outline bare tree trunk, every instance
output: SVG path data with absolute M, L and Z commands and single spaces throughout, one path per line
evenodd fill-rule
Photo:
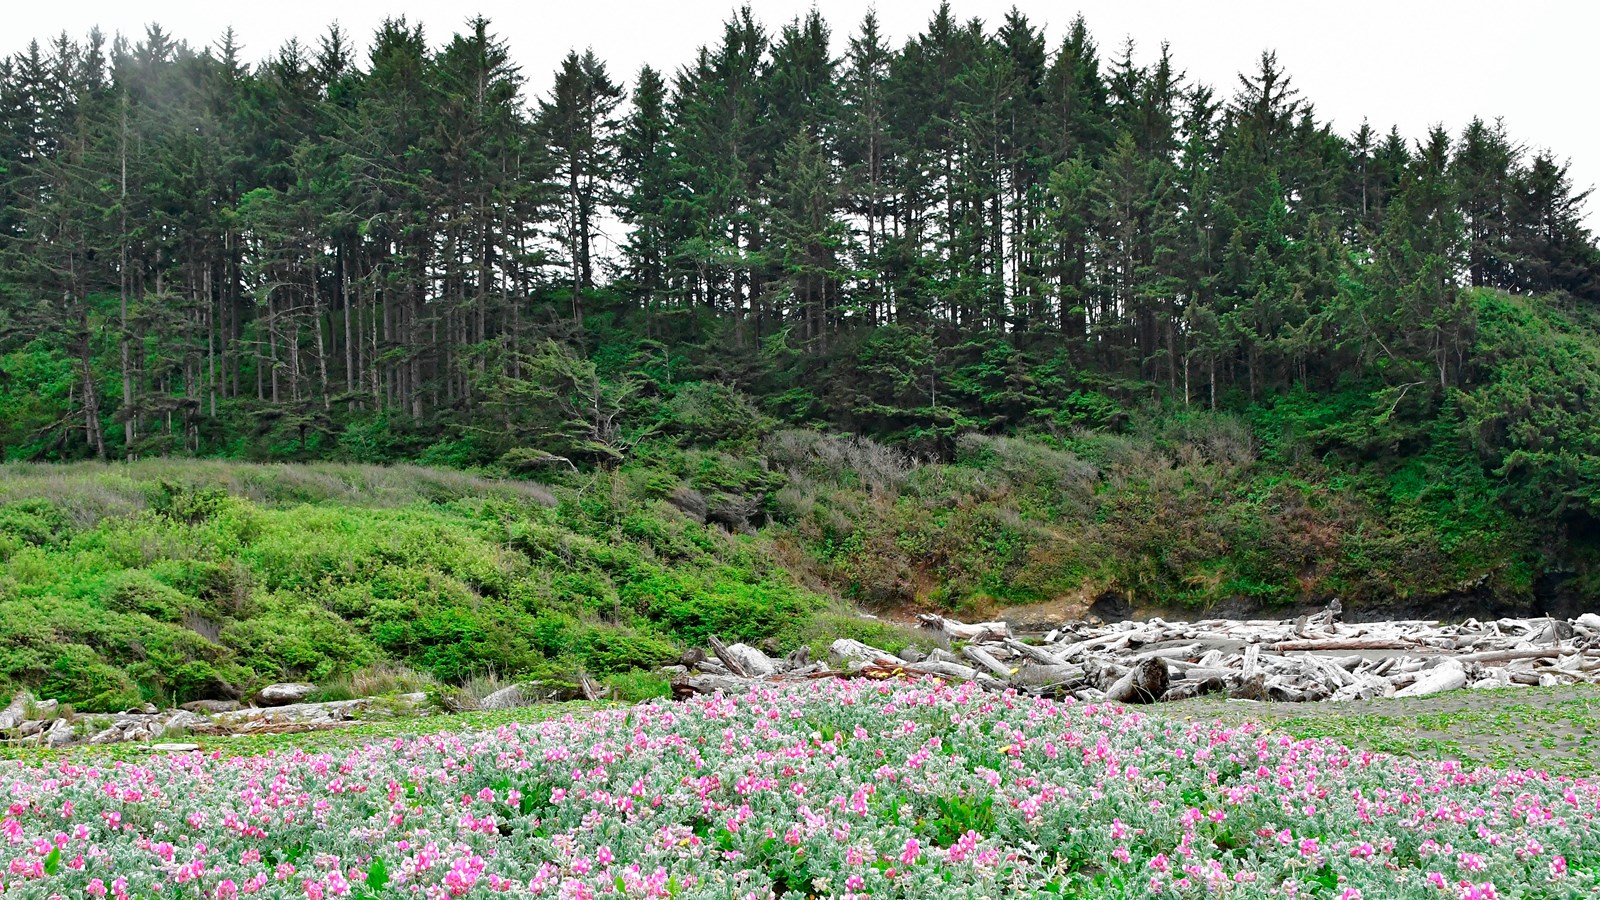
M 207 382 L 209 405 L 209 414 L 214 418 L 217 413 L 216 341 L 215 334 L 215 315 L 216 301 L 213 295 L 211 266 L 209 262 L 203 267 L 203 292 L 206 299 L 205 314 L 205 324 L 207 339 Z
M 270 362 L 271 388 L 271 402 L 277 405 L 280 401 L 280 390 L 278 364 L 278 325 L 275 307 L 275 302 L 269 289 L 267 307 L 267 314 Z
M 99 394 L 93 376 L 92 355 L 89 337 L 89 327 L 86 310 L 82 315 L 79 325 L 80 330 L 78 346 L 84 396 L 84 409 L 86 436 L 88 443 L 94 448 L 97 458 L 103 461 L 107 456 L 104 437 L 99 417 Z
M 119 145 L 120 179 L 120 232 L 119 301 L 120 353 L 126 458 L 131 462 L 137 437 L 137 420 L 134 414 L 134 393 L 131 344 L 129 339 L 127 215 L 126 210 L 128 192 L 127 183 L 127 134 L 128 124 L 127 97 L 124 93 L 121 108 L 121 133 Z M 99 456 L 104 457 L 103 446 Z
M 346 248 L 342 246 L 338 249 L 338 268 L 341 300 L 343 308 L 343 330 L 345 358 L 345 373 L 344 386 L 346 394 L 353 394 L 358 377 L 355 364 L 355 332 L 352 325 L 352 318 L 350 284 L 347 271 Z M 349 408 L 353 410 L 355 405 L 353 399 L 349 404 Z
M 320 293 L 318 271 L 314 256 L 310 269 L 310 282 L 312 301 L 312 324 L 314 332 L 319 381 L 319 389 L 322 399 L 322 405 L 325 410 L 331 409 L 327 363 L 327 356 L 323 330 L 324 326 L 323 303 Z

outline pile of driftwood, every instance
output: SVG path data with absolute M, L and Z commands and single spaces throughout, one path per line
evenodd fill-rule
M 756 680 L 779 681 L 832 676 L 881 677 L 928 675 L 976 682 L 995 691 L 1011 688 L 1033 694 L 1132 703 L 1179 700 L 1215 693 L 1242 700 L 1298 702 L 1423 696 L 1449 690 L 1600 682 L 1600 615 L 1586 614 L 1574 620 L 1536 619 L 1469 620 L 1458 624 L 1413 620 L 1351 624 L 1342 622 L 1337 602 L 1318 614 L 1285 621 L 1215 619 L 1186 623 L 1155 619 L 1108 624 L 1086 622 L 1059 629 L 1033 641 L 1020 640 L 1004 622 L 967 624 L 937 616 L 921 616 L 921 624 L 944 646 L 926 653 L 911 647 L 895 655 L 850 639 L 834 641 L 827 664 L 809 659 L 803 650 L 779 660 L 743 644 L 713 643 L 709 653 L 697 653 L 672 670 L 675 696 L 741 690 Z
M 244 705 L 237 701 L 202 700 L 163 710 L 149 704 L 116 713 L 77 713 L 53 700 L 40 700 L 25 692 L 18 693 L 0 712 L 0 742 L 57 748 L 81 744 L 100 745 L 133 742 L 155 743 L 153 749 L 193 748 L 191 743 L 170 743 L 192 735 L 219 736 L 270 733 L 292 733 L 337 728 L 360 721 L 418 714 L 426 708 L 427 696 L 421 692 L 390 697 L 321 702 L 298 702 L 315 690 L 312 685 L 282 684 L 265 687 L 255 698 L 257 705 Z

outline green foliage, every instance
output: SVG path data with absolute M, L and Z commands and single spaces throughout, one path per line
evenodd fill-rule
M 618 701 L 629 703 L 635 703 L 661 697 L 668 697 L 671 693 L 670 680 L 664 675 L 658 672 L 632 671 L 607 675 L 602 682 L 610 691 L 610 697 Z
M 309 678 L 334 697 L 398 662 L 441 681 L 458 682 L 486 670 L 509 676 L 576 669 L 621 677 L 677 659 L 685 643 L 703 643 L 709 632 L 754 641 L 780 634 L 793 646 L 825 603 L 797 587 L 751 541 L 731 539 L 629 489 L 632 479 L 620 474 L 557 498 L 545 489 L 412 468 L 403 481 L 390 481 L 388 469 L 144 463 L 132 466 L 80 467 L 46 473 L 38 467 L 9 467 L 1 479 L 0 528 L 9 556 L 0 584 L 0 682 L 25 686 L 90 711 L 118 710 L 148 698 L 169 702 L 240 694 L 268 681 Z

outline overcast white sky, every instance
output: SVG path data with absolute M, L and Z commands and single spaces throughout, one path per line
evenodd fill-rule
M 1439 122 L 1456 134 L 1472 115 L 1504 118 L 1513 137 L 1571 160 L 1573 181 L 1581 189 L 1600 183 L 1600 119 L 1592 99 L 1600 66 L 1600 4 L 1590 0 L 1495 2 L 1476 0 L 1354 0 L 1316 4 L 1293 0 L 1222 2 L 1110 0 L 953 0 L 956 14 L 996 23 L 1013 4 L 1046 27 L 1053 47 L 1070 19 L 1081 10 L 1103 51 L 1112 52 L 1131 36 L 1147 57 L 1168 40 L 1176 61 L 1189 75 L 1231 92 L 1235 73 L 1250 68 L 1262 49 L 1275 49 L 1300 90 L 1340 132 L 1350 133 L 1365 116 L 1382 132 L 1392 124 L 1414 139 Z M 714 40 L 737 0 L 564 0 L 468 0 L 396 0 L 344 2 L 297 0 L 141 0 L 8 0 L 0 55 L 20 50 L 31 39 L 65 31 L 79 36 L 92 26 L 137 37 L 152 20 L 194 45 L 210 44 L 231 24 L 246 46 L 248 58 L 261 58 L 294 35 L 310 42 L 336 19 L 364 44 L 383 17 L 402 14 L 424 24 L 433 43 L 441 43 L 472 14 L 482 12 L 508 41 L 536 93 L 544 91 L 554 68 L 568 49 L 592 46 L 619 78 L 629 77 L 643 61 L 670 72 L 689 60 L 697 45 Z M 923 28 L 937 0 L 877 0 L 880 20 L 896 44 Z M 868 6 L 858 1 L 814 0 L 834 28 L 839 51 Z M 811 7 L 813 0 L 751 0 L 750 5 L 770 29 Z M 1590 203 L 1590 228 L 1600 232 L 1600 202 Z

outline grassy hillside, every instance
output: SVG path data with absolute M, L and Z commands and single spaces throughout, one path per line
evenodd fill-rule
M 873 631 L 801 588 L 750 538 L 706 527 L 659 502 L 632 496 L 621 479 L 597 478 L 580 490 L 494 480 L 410 466 L 296 465 L 148 461 L 129 465 L 5 466 L 0 476 L 0 679 L 92 710 L 117 710 L 145 699 L 176 701 L 230 694 L 285 677 L 322 680 L 397 661 L 448 683 L 484 673 L 568 677 L 579 668 L 601 676 L 672 661 L 685 644 L 702 644 L 709 633 L 791 647 L 825 634 Z

